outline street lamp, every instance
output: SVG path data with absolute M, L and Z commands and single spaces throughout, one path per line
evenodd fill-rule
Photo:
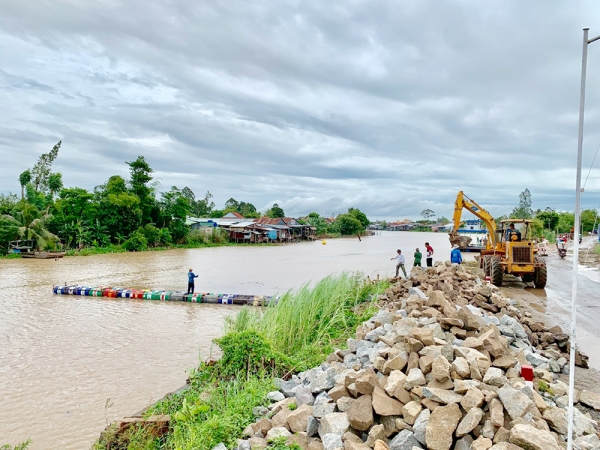
M 573 409 L 575 366 L 576 314 L 577 276 L 578 268 L 579 240 L 581 217 L 581 177 L 582 155 L 583 132 L 585 97 L 586 70 L 587 64 L 587 53 L 588 45 L 600 39 L 600 36 L 588 40 L 588 34 L 589 28 L 583 28 L 583 42 L 582 63 L 579 120 L 579 125 L 577 159 L 576 195 L 574 233 L 573 268 L 571 311 L 570 348 L 569 383 L 568 429 L 568 443 L 567 450 L 572 450 L 573 446 Z

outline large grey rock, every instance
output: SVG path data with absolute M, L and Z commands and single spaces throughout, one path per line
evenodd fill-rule
M 426 428 L 426 444 L 428 449 L 433 450 L 449 450 L 452 445 L 454 432 L 462 416 L 459 406 L 455 402 L 446 406 L 439 406 L 435 408 L 431 414 L 429 421 Z
M 587 406 L 592 408 L 600 412 L 600 394 L 586 390 L 582 390 L 580 397 L 580 402 Z
M 531 351 L 525 350 L 524 353 L 527 360 L 530 363 L 535 367 L 538 367 L 544 364 L 548 363 L 549 360 L 541 355 L 537 353 L 535 353 Z
M 418 288 L 414 287 L 410 288 L 409 289 L 408 294 L 411 295 L 416 295 L 421 299 L 425 299 L 427 298 L 425 294 Z
M 458 440 L 457 441 L 454 447 L 454 450 L 472 450 L 472 448 L 473 438 L 469 435 L 467 435 L 462 438 Z
M 500 324 L 508 327 L 512 329 L 517 337 L 526 341 L 528 338 L 527 334 L 524 329 L 519 322 L 515 319 L 507 315 L 505 315 L 500 318 Z
M 212 450 L 227 450 L 227 448 L 224 443 L 220 443 L 215 446 Z
M 308 437 L 313 437 L 317 435 L 320 424 L 320 421 L 316 418 L 312 416 L 308 418 L 306 433 L 307 432 Z
M 292 379 L 287 381 L 282 381 L 280 384 L 280 390 L 284 395 L 286 397 L 293 397 L 295 394 L 296 390 L 300 384 L 299 380 Z
M 499 397 L 505 409 L 513 420 L 524 416 L 534 405 L 531 399 L 526 394 L 507 385 L 506 385 L 498 390 Z
M 313 416 L 317 418 L 321 418 L 329 414 L 334 413 L 334 412 L 336 408 L 336 404 L 332 403 L 323 403 L 325 402 L 317 403 L 315 401 L 315 405 L 313 407 Z
M 397 434 L 389 443 L 390 450 L 412 450 L 413 447 L 422 448 L 420 444 L 411 431 L 406 429 Z
M 385 335 L 385 331 L 383 327 L 379 327 L 375 329 L 366 334 L 365 339 L 370 341 L 376 343 L 379 341 L 379 337 L 380 337 Z
M 531 425 L 527 424 L 516 424 L 510 431 L 510 443 L 529 450 L 560 450 L 555 438 L 551 432 L 538 429 Z
M 426 385 L 425 377 L 422 371 L 418 368 L 412 368 L 409 372 L 405 382 L 404 388 L 407 390 L 411 390 L 413 387 Z
M 310 388 L 312 393 L 319 393 L 331 389 L 335 384 L 335 380 L 336 372 L 335 368 L 332 367 L 328 369 L 319 372 L 310 383 Z
M 318 432 L 322 439 L 325 434 L 336 434 L 343 435 L 347 431 L 350 426 L 350 422 L 346 413 L 331 413 L 321 418 L 320 424 Z
M 308 386 L 301 386 L 297 388 L 295 395 L 296 401 L 297 406 L 306 405 L 310 405 L 310 406 L 314 405 L 315 400 L 310 387 Z
M 597 426 L 597 422 L 589 418 L 582 413 L 576 408 L 574 408 L 574 430 L 576 435 L 580 436 L 586 434 L 591 434 L 595 432 L 595 427 Z
M 419 415 L 415 421 L 413 428 L 413 432 L 415 437 L 422 445 L 426 445 L 426 428 L 430 418 L 431 413 L 429 409 L 424 409 Z
M 321 439 L 324 450 L 334 450 L 339 449 L 344 447 L 341 437 L 343 435 L 332 433 L 327 434 L 322 436 Z
M 600 440 L 596 434 L 592 434 L 576 438 L 574 441 L 575 446 L 581 450 L 600 450 Z
M 240 440 L 238 443 L 237 450 L 251 450 L 250 444 L 249 440 Z
M 504 373 L 501 369 L 494 367 L 490 367 L 487 371 L 483 379 L 483 384 L 488 384 L 494 386 L 500 387 L 507 383 L 507 379 L 504 375 Z
M 267 394 L 267 398 L 273 402 L 276 402 L 284 400 L 285 398 L 284 394 L 278 391 L 272 391 Z

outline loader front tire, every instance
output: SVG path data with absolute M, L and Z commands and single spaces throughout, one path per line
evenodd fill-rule
M 490 262 L 491 270 L 491 283 L 496 286 L 501 287 L 503 280 L 503 269 L 501 263 L 501 259 L 498 257 L 492 257 Z
M 545 262 L 538 260 L 535 262 L 542 262 L 543 265 L 535 268 L 534 277 L 533 281 L 535 288 L 543 289 L 546 285 L 547 281 L 547 268 Z

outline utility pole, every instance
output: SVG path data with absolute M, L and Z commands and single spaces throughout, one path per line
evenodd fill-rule
M 588 40 L 588 34 L 589 28 L 583 28 L 583 35 L 582 65 L 581 80 L 579 120 L 577 159 L 576 192 L 575 211 L 573 261 L 573 269 L 571 312 L 570 341 L 569 387 L 568 424 L 568 435 L 567 450 L 573 450 L 573 426 L 574 414 L 573 410 L 575 367 L 576 339 L 576 308 L 579 249 L 579 241 L 581 218 L 581 176 L 583 135 L 586 79 L 587 57 L 588 45 L 600 39 L 600 36 Z

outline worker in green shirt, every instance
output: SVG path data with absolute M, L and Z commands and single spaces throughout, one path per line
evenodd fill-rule
M 422 255 L 418 248 L 416 248 L 416 250 L 414 254 L 414 262 L 413 267 L 421 267 L 421 263 Z

